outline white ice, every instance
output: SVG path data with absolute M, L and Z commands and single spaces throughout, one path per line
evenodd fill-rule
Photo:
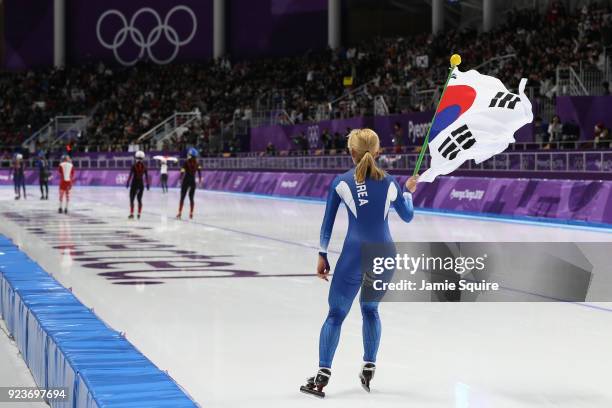
M 563 303 L 389 303 L 381 305 L 383 333 L 372 394 L 364 393 L 356 376 L 361 363 L 361 315 L 355 306 L 345 322 L 326 399 L 319 401 L 297 390 L 317 368 L 319 331 L 327 311 L 327 283 L 305 274 L 313 274 L 321 219 L 324 207 L 323 203 L 264 198 L 227 193 L 197 192 L 195 220 L 174 221 L 178 197 L 176 189 L 165 195 L 156 189 L 146 192 L 144 215 L 141 221 L 127 221 L 127 191 L 122 188 L 75 188 L 69 215 L 57 215 L 57 191 L 52 188 L 50 201 L 39 201 L 36 195 L 26 201 L 14 202 L 9 188 L 0 190 L 0 232 L 15 240 L 29 254 L 112 327 L 125 332 L 132 343 L 187 390 L 204 407 L 311 407 L 318 403 L 328 407 L 503 408 L 534 407 L 612 407 L 612 388 L 609 381 L 612 356 L 612 305 L 600 304 L 604 309 Z M 116 286 L 74 258 L 69 250 L 53 249 L 51 245 L 93 242 L 98 231 L 127 228 L 145 237 L 205 255 L 232 255 L 233 268 L 257 272 L 265 277 L 171 279 L 160 285 Z M 418 214 L 411 224 L 404 224 L 392 213 L 392 232 L 397 241 L 612 241 L 612 232 Z M 47 219 L 35 224 L 57 234 L 54 240 L 27 230 L 28 224 L 6 217 L 8 211 L 27 216 L 49 213 Z M 339 252 L 346 227 L 346 213 L 339 211 L 331 248 Z M 79 224 L 74 217 L 80 214 L 105 222 L 104 226 Z M 113 257 L 134 256 L 117 250 Z
M 24 387 L 32 387 L 36 386 L 33 378 L 19 351 L 15 342 L 9 338 L 8 328 L 0 318 L 0 360 L 2 363 L 0 366 L 0 387 L 9 387 L 15 389 L 20 389 Z M 0 402 L 0 407 L 5 408 L 44 408 L 49 406 L 45 403 L 41 402 L 19 401 L 20 402 Z M 8 389 L 2 389 L 3 401 L 8 395 Z

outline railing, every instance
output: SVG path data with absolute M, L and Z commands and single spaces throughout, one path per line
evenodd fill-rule
M 584 84 L 580 75 L 575 71 L 573 67 L 568 66 L 566 67 L 557 67 L 556 72 L 556 77 L 557 95 L 584 96 L 589 94 L 589 92 Z
M 55 122 L 53 118 L 48 123 L 34 133 L 29 137 L 22 143 L 22 148 L 26 149 L 29 151 L 34 151 L 36 145 L 42 141 L 50 141 L 54 132 Z
M 581 81 L 584 86 L 586 90 L 588 95 L 603 95 L 604 88 L 603 87 L 603 83 L 606 79 L 606 67 L 602 64 L 600 70 L 598 67 L 590 65 L 586 66 L 581 61 L 580 66 L 580 70 L 579 72 Z
M 293 120 L 285 109 L 273 109 L 271 110 L 259 110 L 253 111 L 251 116 L 248 121 L 251 127 L 267 126 L 272 125 L 278 125 L 276 124 L 285 125 L 294 124 L 294 120 Z M 234 122 L 244 119 L 241 118 L 235 118 Z
M 49 147 L 55 146 L 64 141 L 69 140 L 75 137 L 79 137 L 86 128 L 91 117 L 79 115 L 81 116 L 59 116 L 55 118 L 56 127 L 55 125 L 56 138 L 50 143 Z
M 490 72 L 490 69 L 487 69 L 489 65 L 493 64 L 494 63 L 504 62 L 510 59 L 516 58 L 516 54 L 506 54 L 506 55 L 494 57 L 480 64 L 473 68 L 472 69 L 480 71 L 483 71 L 483 67 L 484 69 L 484 73 Z M 500 67 L 504 66 L 500 63 Z
M 583 151 L 579 152 L 506 152 L 498 155 L 480 164 L 468 160 L 460 169 L 468 171 L 481 171 L 554 172 L 582 172 L 605 173 L 612 171 L 612 151 L 605 152 L 601 151 L 595 152 Z M 342 156 L 301 156 L 271 157 L 231 158 L 205 158 L 200 160 L 205 169 L 216 169 L 237 170 L 241 169 L 276 170 L 288 169 L 293 170 L 344 170 L 353 166 L 352 158 L 346 154 Z M 409 170 L 414 168 L 418 157 L 417 153 L 394 155 L 382 155 L 379 162 L 384 169 Z M 427 154 L 421 169 L 428 169 L 430 158 Z
M 57 143 L 65 139 L 82 132 L 87 123 L 88 117 L 81 115 L 66 115 L 62 116 L 57 116 L 52 119 L 45 125 L 22 143 L 22 147 L 31 151 L 38 147 L 43 148 L 51 148 Z
M 606 151 L 564 151 L 548 152 L 544 151 L 524 152 L 511 151 L 502 153 L 480 164 L 469 161 L 459 168 L 464 171 L 511 172 L 532 172 L 542 173 L 544 177 L 549 173 L 591 173 L 608 175 L 612 170 L 612 150 Z M 265 156 L 200 158 L 199 162 L 205 170 L 240 170 L 343 171 L 353 166 L 351 155 L 296 156 Z M 131 157 L 98 158 L 82 157 L 74 157 L 73 162 L 78 169 L 128 169 L 134 161 Z M 414 168 L 418 157 L 417 153 L 383 154 L 378 160 L 383 169 L 408 171 Z M 150 169 L 156 169 L 160 166 L 158 161 L 148 158 L 146 161 Z M 429 167 L 430 156 L 426 154 L 422 167 L 422 171 Z M 0 161 L 2 168 L 7 168 L 11 165 L 9 160 Z M 26 160 L 26 166 L 34 168 L 34 160 Z M 183 161 L 169 166 L 178 169 Z M 57 161 L 52 165 L 58 165 Z
M 172 115 L 142 135 L 137 140 L 138 143 L 146 143 L 158 149 L 162 149 L 163 143 L 166 140 L 170 137 L 178 133 L 179 129 L 187 126 L 196 120 L 200 120 L 201 116 L 200 111 L 193 111 L 191 112 L 176 112 Z

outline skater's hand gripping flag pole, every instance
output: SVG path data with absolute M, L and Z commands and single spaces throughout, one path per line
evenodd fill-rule
M 447 87 L 452 75 L 454 68 L 461 64 L 461 58 L 459 54 L 453 54 L 450 59 L 450 63 L 449 72 L 441 94 L 440 99 L 439 99 L 431 122 L 426 135 L 417 160 L 413 174 L 413 176 L 417 176 L 419 172 L 421 164 L 428 146 L 430 133 L 434 122 L 436 118 L 436 114 L 437 112 Z
M 517 130 L 533 120 L 532 104 L 524 93 L 527 79 L 521 79 L 517 93 L 511 93 L 499 79 L 481 74 L 474 70 L 462 72 L 454 66 L 451 57 L 451 72 L 424 143 L 431 156 L 431 167 L 420 176 L 419 182 L 431 182 L 439 175 L 449 174 L 471 159 L 478 164 L 504 151 L 515 141 L 514 134 Z M 419 160 L 415 172 L 421 164 Z M 424 155 L 425 146 L 420 153 Z

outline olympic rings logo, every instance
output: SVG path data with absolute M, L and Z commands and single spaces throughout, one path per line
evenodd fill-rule
M 96 29 L 97 37 L 101 45 L 106 48 L 112 50 L 117 61 L 124 66 L 133 66 L 147 54 L 148 58 L 157 64 L 167 64 L 173 61 L 178 54 L 180 48 L 192 41 L 197 30 L 197 19 L 195 14 L 191 8 L 183 5 L 178 5 L 170 10 L 163 21 L 157 11 L 149 7 L 145 7 L 135 12 L 128 24 L 127 19 L 124 14 L 119 11 L 114 9 L 108 10 L 101 15 L 97 22 Z M 191 17 L 192 23 L 192 29 L 190 34 L 185 39 L 181 39 L 175 28 L 169 25 L 170 18 L 176 13 L 183 11 Z M 108 42 L 103 39 L 101 33 L 101 27 L 106 18 L 114 15 L 120 19 L 122 26 L 114 36 L 112 42 Z M 173 46 L 173 52 L 168 58 L 164 59 L 157 58 L 153 53 L 152 48 L 164 34 L 166 40 Z M 124 60 L 119 54 L 119 48 L 124 45 L 128 38 L 140 49 L 137 57 L 130 61 Z M 140 29 L 136 28 L 135 24 L 138 18 L 146 14 L 152 15 L 157 24 L 146 36 Z

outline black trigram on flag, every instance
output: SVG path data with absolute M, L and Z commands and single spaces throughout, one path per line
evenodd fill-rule
M 451 132 L 450 136 L 439 146 L 438 150 L 443 157 L 449 160 L 453 160 L 459 152 L 471 148 L 475 143 L 475 139 L 466 124 Z
M 511 93 L 503 92 L 498 92 L 491 101 L 489 107 L 498 107 L 503 108 L 514 109 L 516 104 L 520 101 L 520 96 Z

